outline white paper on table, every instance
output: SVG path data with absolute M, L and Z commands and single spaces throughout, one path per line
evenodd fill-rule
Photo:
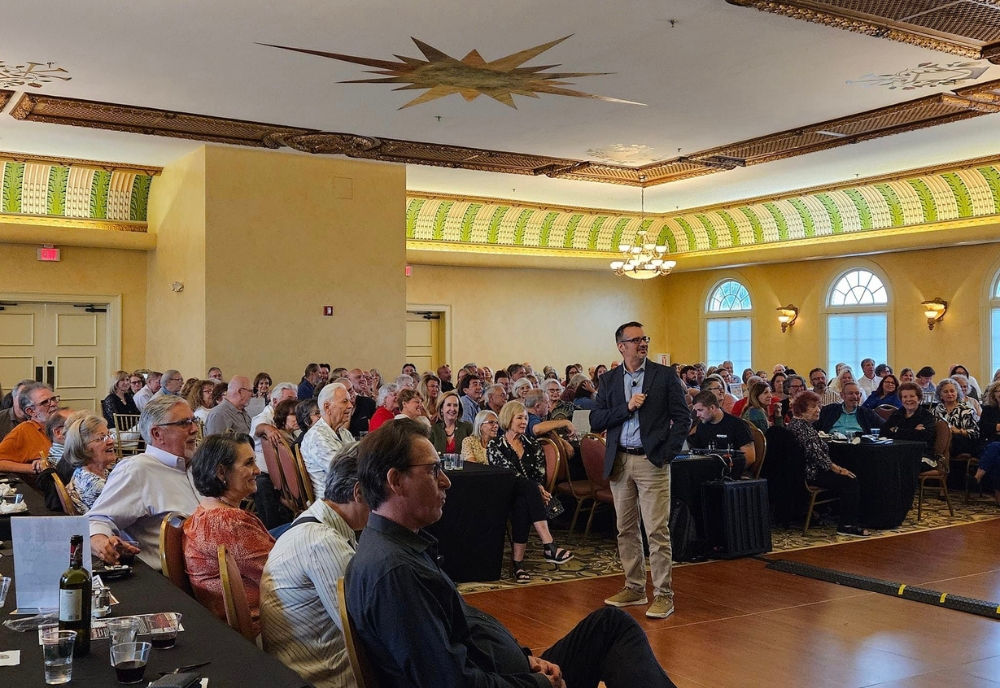
M 8 651 L 0 651 L 0 666 L 16 666 L 20 664 L 20 650 L 10 650 Z
M 19 611 L 24 613 L 32 609 L 59 608 L 59 581 L 63 572 L 69 567 L 69 546 L 71 535 L 83 535 L 83 563 L 88 572 L 92 570 L 88 518 L 84 516 L 38 517 L 25 517 L 11 518 L 11 527 L 14 556 L 14 575 L 16 582 L 16 603 Z

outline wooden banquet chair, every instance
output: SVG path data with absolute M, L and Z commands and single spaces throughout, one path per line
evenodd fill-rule
M 545 456 L 546 463 L 545 484 L 545 490 L 552 494 L 559 475 L 560 467 L 562 463 L 562 455 L 559 447 L 555 441 L 546 437 L 539 438 L 539 443 Z
M 568 461 L 563 461 L 562 466 L 562 480 L 558 481 L 553 490 L 553 494 L 565 494 L 573 497 L 576 501 L 576 505 L 570 526 L 571 533 L 574 529 L 581 511 L 588 502 L 592 503 L 594 499 L 592 485 L 590 479 L 572 480 L 569 469 Z M 580 451 L 583 458 L 584 452 L 593 450 L 594 438 L 600 438 L 596 435 L 587 435 L 581 440 Z M 603 441 L 598 441 L 599 449 L 603 457 Z
M 121 414 L 113 414 L 114 426 L 115 451 L 118 459 L 140 453 L 142 442 L 138 432 L 139 415 Z
M 943 420 L 936 420 L 935 425 L 935 442 L 934 453 L 938 460 L 938 467 L 927 471 L 922 471 L 919 475 L 919 488 L 917 521 L 921 520 L 925 486 L 929 482 L 935 482 L 939 490 L 939 494 L 943 494 L 951 516 L 955 515 L 948 490 L 947 481 L 950 467 L 949 450 L 951 435 L 949 424 Z
M 81 515 L 77 510 L 70 496 L 67 488 L 57 473 L 53 471 L 51 477 L 61 506 L 63 511 L 66 515 L 73 516 Z
M 296 516 L 303 511 L 297 500 L 292 497 L 282 466 L 281 453 L 291 458 L 291 451 L 284 442 L 274 443 L 262 437 L 261 445 L 269 477 L 275 489 L 280 495 L 279 500 L 284 506 L 293 512 Z
M 293 464 L 295 473 L 298 477 L 298 488 L 304 504 L 303 510 L 309 508 L 315 500 L 312 483 L 304 463 L 304 460 L 301 454 L 300 445 L 295 445 L 294 449 Z
M 809 497 L 809 502 L 806 513 L 803 528 L 803 535 L 806 535 L 810 525 L 814 507 L 820 505 L 834 502 L 839 500 L 840 496 L 824 496 L 832 493 L 826 489 L 810 485 L 805 481 L 805 487 Z
M 592 503 L 583 538 L 588 539 L 595 512 L 599 505 L 614 505 L 609 479 L 603 476 L 605 457 L 605 440 L 598 435 L 589 434 L 584 437 L 585 441 L 589 439 L 587 452 L 583 450 L 583 442 L 581 442 L 581 456 L 588 480 L 591 484 Z
M 184 535 L 183 526 L 187 516 L 179 512 L 172 512 L 167 514 L 161 522 L 159 539 L 161 571 L 172 583 L 190 596 L 194 597 L 193 589 L 186 571 L 183 548 Z
M 755 451 L 755 460 L 752 469 L 754 479 L 759 479 L 760 477 L 767 449 L 767 442 L 764 434 L 758 427 L 748 420 L 744 419 L 747 424 L 752 437 Z
M 341 577 L 337 582 L 337 598 L 342 630 L 344 637 L 350 665 L 355 677 L 358 688 L 378 688 L 377 680 L 367 651 L 357 638 L 356 628 L 347 608 L 345 586 L 345 578 Z
M 227 550 L 226 546 L 219 544 L 218 549 L 218 554 L 220 577 L 227 623 L 231 627 L 236 630 L 245 638 L 251 642 L 255 642 L 251 611 L 247 599 L 246 592 L 238 566 L 232 554 Z
M 875 412 L 881 419 L 884 423 L 897 409 L 895 406 L 888 404 L 883 404 L 876 407 Z

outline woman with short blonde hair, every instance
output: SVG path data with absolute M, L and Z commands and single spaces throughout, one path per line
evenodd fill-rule
M 74 506 L 79 514 L 86 514 L 103 490 L 108 476 L 113 465 L 117 459 L 114 440 L 104 419 L 90 412 L 85 411 L 74 414 L 67 420 L 68 426 L 66 434 L 64 455 L 74 468 L 74 472 L 67 489 Z

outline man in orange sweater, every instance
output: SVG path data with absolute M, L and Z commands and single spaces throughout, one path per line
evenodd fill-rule
M 32 383 L 22 387 L 19 396 L 19 404 L 27 419 L 15 427 L 0 443 L 0 472 L 31 474 L 38 474 L 47 467 L 46 457 L 52 444 L 45 431 L 45 424 L 51 414 L 58 409 L 59 399 L 48 385 L 41 383 Z

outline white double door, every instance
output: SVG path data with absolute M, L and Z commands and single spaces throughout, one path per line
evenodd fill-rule
M 86 305 L 63 303 L 25 302 L 0 300 L 0 383 L 6 393 L 23 378 L 49 383 L 62 399 L 61 404 L 75 410 L 87 409 L 100 412 L 100 402 L 108 393 L 109 378 L 107 305 L 97 304 Z

